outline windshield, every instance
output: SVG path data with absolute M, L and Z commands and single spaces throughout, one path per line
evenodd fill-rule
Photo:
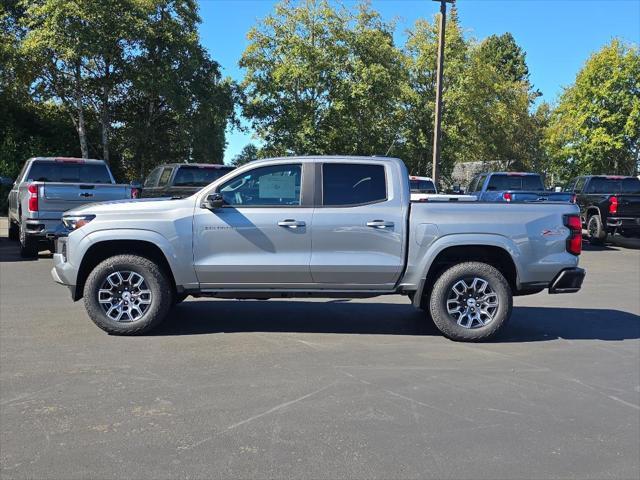
M 219 167 L 193 166 L 181 166 L 175 176 L 173 184 L 175 186 L 206 186 L 235 168 L 233 167 Z
M 411 192 L 416 193 L 423 193 L 427 194 L 431 193 L 434 194 L 436 193 L 436 189 L 433 182 L 429 180 L 410 180 L 410 188 Z
M 634 194 L 640 194 L 640 179 L 633 177 L 622 178 L 612 177 L 609 178 L 605 177 L 593 177 L 589 184 L 587 193 L 600 193 L 607 194 L 611 193 Z
M 509 190 L 514 191 L 543 191 L 544 188 L 541 177 L 537 175 L 497 174 L 499 175 L 492 175 L 487 186 L 487 191 L 505 191 Z
M 51 161 L 47 162 L 40 162 L 36 161 L 32 165 L 26 179 L 28 181 L 56 182 L 67 183 L 112 183 L 106 164 L 93 164 Z

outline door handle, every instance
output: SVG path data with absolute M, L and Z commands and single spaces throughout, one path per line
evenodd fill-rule
M 394 222 L 387 221 L 381 220 L 374 220 L 366 223 L 366 226 L 373 228 L 383 229 L 388 228 L 393 228 L 394 226 Z
M 299 227 L 305 227 L 306 223 L 303 221 L 297 221 L 293 219 L 286 219 L 278 222 L 278 226 L 295 229 Z

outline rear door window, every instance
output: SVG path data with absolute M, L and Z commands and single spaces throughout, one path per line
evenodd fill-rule
M 410 179 L 410 188 L 411 192 L 417 193 L 428 194 L 436 194 L 436 189 L 434 183 L 430 180 Z
M 387 197 L 385 171 L 383 165 L 365 164 L 324 163 L 322 167 L 322 178 L 323 206 L 353 206 L 362 205 L 385 201 Z
M 632 177 L 622 178 L 614 177 L 593 177 L 590 182 L 587 188 L 587 193 L 602 194 L 622 193 L 633 194 L 640 193 L 640 179 Z
M 77 162 L 72 163 L 70 162 L 46 161 L 40 162 L 36 161 L 32 165 L 25 180 L 32 181 L 70 183 L 85 183 L 89 184 L 96 183 L 112 183 L 107 166 L 104 164 L 89 164 Z

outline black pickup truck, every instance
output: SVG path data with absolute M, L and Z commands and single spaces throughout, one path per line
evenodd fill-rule
M 182 198 L 190 196 L 235 168 L 236 167 L 221 164 L 183 163 L 175 163 L 162 165 L 151 171 L 144 182 L 141 194 L 141 198 L 158 197 L 163 197 Z
M 574 177 L 564 188 L 564 192 L 572 192 L 576 194 L 576 203 L 579 204 L 583 226 L 587 229 L 589 241 L 593 244 L 603 244 L 608 235 L 618 233 L 624 236 L 640 236 L 640 179 L 636 177 L 606 175 Z

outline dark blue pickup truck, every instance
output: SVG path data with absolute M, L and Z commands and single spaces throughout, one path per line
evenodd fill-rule
M 548 201 L 561 202 L 575 202 L 575 195 L 571 192 L 553 192 L 545 190 L 541 175 L 536 173 L 510 172 L 491 172 L 477 175 L 473 178 L 466 193 L 477 197 L 478 201 L 493 202 L 511 202 L 515 203 L 528 202 L 544 202 Z

